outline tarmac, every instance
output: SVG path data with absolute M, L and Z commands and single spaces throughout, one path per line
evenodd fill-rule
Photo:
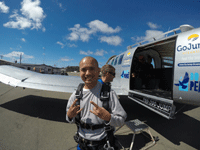
M 69 93 L 63 93 L 30 89 L 16 88 L 0 83 L 0 150 L 76 150 L 77 143 L 74 141 L 73 137 L 76 131 L 76 125 L 67 123 L 65 120 L 67 102 L 71 94 Z M 128 116 L 126 121 L 137 119 L 146 123 L 149 127 L 153 137 L 158 137 L 158 140 L 155 145 L 149 148 L 149 150 L 195 150 L 200 149 L 200 107 L 187 105 L 176 114 L 176 118 L 172 120 L 168 120 L 128 99 L 126 96 L 120 96 L 120 102 L 128 115 Z M 129 149 L 133 134 L 131 130 L 124 125 L 120 130 L 115 133 L 116 136 L 120 142 L 125 148 L 127 150 Z M 133 150 L 141 149 L 151 143 L 149 135 L 137 134 L 134 143 Z M 180 104 L 176 104 L 179 110 Z

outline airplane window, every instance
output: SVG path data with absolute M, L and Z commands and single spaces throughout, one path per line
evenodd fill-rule
M 122 61 L 124 54 L 120 56 L 118 64 L 119 66 L 122 62 Z
M 111 64 L 112 66 L 113 64 L 115 59 L 113 57 Z
M 117 63 L 118 57 L 116 57 L 114 64 L 115 66 Z
M 152 60 L 151 65 L 152 63 L 154 70 L 155 68 L 155 63 L 153 57 Z
M 163 63 L 162 63 L 164 68 L 172 68 L 173 66 L 173 58 L 171 57 L 163 57 Z

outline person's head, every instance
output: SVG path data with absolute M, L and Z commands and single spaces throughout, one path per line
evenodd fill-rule
M 147 57 L 147 61 L 150 65 L 152 61 L 152 58 L 149 54 Z
M 145 61 L 144 56 L 140 55 L 138 58 L 139 62 L 144 63 L 145 63 Z
M 104 65 L 101 69 L 102 77 L 102 81 L 105 82 L 112 82 L 115 76 L 115 68 L 111 65 L 108 64 Z
M 95 58 L 88 56 L 84 57 L 80 62 L 79 65 L 80 71 L 80 75 L 81 79 L 85 82 L 85 88 L 91 89 L 96 86 L 98 80 L 98 76 L 100 72 L 100 69 L 99 69 L 97 60 Z

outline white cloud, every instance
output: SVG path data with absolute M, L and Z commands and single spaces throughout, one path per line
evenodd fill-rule
M 163 32 L 164 33 L 163 31 L 153 30 L 146 30 L 145 35 L 145 36 L 138 37 L 134 38 L 136 37 L 131 37 L 132 40 L 139 42 L 140 40 L 140 42 L 143 41 L 150 41 L 148 42 L 154 41 L 154 37 L 156 41 L 157 40 L 164 38 Z
M 9 7 L 5 5 L 4 1 L 2 2 L 0 2 L 0 12 L 4 13 L 8 13 L 9 11 Z
M 105 56 L 103 55 L 108 53 L 108 52 L 102 49 L 100 50 L 97 49 L 95 53 L 94 54 L 94 55 L 99 56 Z
M 24 55 L 24 52 L 20 52 L 14 51 L 10 53 L 9 53 L 3 56 L 6 57 L 10 57 L 8 58 L 13 57 L 19 57 L 20 55 Z
M 108 36 L 103 36 L 98 39 L 102 42 L 105 42 L 111 45 L 117 46 L 121 44 L 123 40 L 118 36 L 114 36 L 106 37 Z
M 153 37 L 157 40 L 165 37 L 163 36 L 165 35 L 160 35 L 163 34 L 163 31 L 151 30 L 147 30 L 146 33 L 145 40 L 146 40 Z M 150 39 L 151 42 L 153 39 Z
M 148 22 L 147 25 L 152 29 L 156 29 L 160 27 L 160 26 L 151 22 Z
M 46 30 L 45 26 L 44 28 L 43 26 L 42 31 L 45 32 Z
M 68 47 L 77 47 L 77 45 L 68 43 L 68 45 L 67 43 Z
M 62 47 L 60 48 L 64 48 L 67 44 L 68 47 L 77 47 L 77 45 L 68 43 L 64 44 L 63 43 L 58 41 L 57 44 L 58 44 Z
M 94 20 L 87 24 L 89 28 L 83 28 L 79 25 L 81 24 L 75 24 L 73 28 L 69 28 L 70 31 L 72 31 L 68 37 L 66 38 L 71 41 L 75 41 L 80 40 L 84 42 L 88 42 L 91 37 L 90 37 L 91 35 L 96 33 L 98 32 L 103 33 L 107 33 L 111 34 L 112 33 L 116 33 L 120 31 L 121 29 L 121 28 L 117 26 L 114 30 L 113 28 L 108 26 L 109 25 L 103 22 L 98 20 Z
M 108 53 L 108 52 L 102 49 L 100 50 L 97 49 L 96 52 L 93 52 L 89 50 L 87 51 L 80 50 L 80 53 L 78 54 L 85 55 L 92 55 L 99 56 L 103 56 Z
M 20 39 L 24 42 L 25 42 L 27 41 L 23 38 Z
M 137 41 L 142 41 L 146 38 L 143 36 L 139 37 L 134 38 L 136 37 L 131 37 L 132 40 Z
M 28 0 L 23 0 L 21 3 L 22 6 L 20 10 L 21 11 L 21 15 L 19 15 L 17 10 L 14 10 L 13 15 L 10 16 L 11 20 L 3 25 L 4 27 L 20 29 L 30 28 L 33 29 L 41 29 L 41 27 L 44 33 L 45 29 L 46 28 L 42 28 L 42 22 L 45 17 L 43 9 L 39 6 L 41 2 L 39 1 L 41 0 L 34 0 L 36 1 Z
M 118 25 L 114 30 L 113 28 L 108 26 L 109 25 L 103 22 L 98 20 L 93 20 L 95 21 L 90 21 L 92 22 L 88 23 L 88 26 L 93 30 L 98 31 L 104 33 L 116 33 L 120 31 L 121 31 L 121 29 Z
M 66 46 L 64 44 L 58 41 L 57 44 L 61 45 L 61 48 L 64 48 Z
M 64 61 L 73 61 L 75 59 L 71 59 L 64 57 L 66 58 L 62 58 L 59 60 Z
M 87 52 L 80 50 L 79 54 L 84 55 L 89 55 L 93 54 L 93 52 L 89 50 Z
M 53 0 L 53 2 L 55 2 L 60 8 L 63 12 L 66 11 L 66 8 L 64 8 L 62 3 L 61 3 L 57 0 Z
M 90 38 L 90 35 L 95 32 L 91 30 L 89 30 L 86 28 L 82 28 L 81 29 L 80 24 L 75 24 L 73 28 L 69 28 L 69 30 L 73 31 L 72 32 L 68 38 L 67 39 L 72 41 L 76 41 L 80 39 L 80 40 L 84 42 L 88 42 Z
M 14 51 L 10 53 L 4 55 L 4 57 L 10 58 L 11 61 L 13 61 L 17 60 L 19 63 L 20 59 L 19 60 L 20 56 L 21 54 L 22 56 L 22 60 L 32 59 L 35 57 L 33 56 L 32 56 L 24 54 L 24 52 Z

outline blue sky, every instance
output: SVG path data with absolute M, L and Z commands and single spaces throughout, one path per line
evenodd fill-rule
M 9 61 L 19 61 L 19 55 L 22 54 L 22 63 L 30 63 L 45 64 L 59 67 L 76 66 L 84 56 L 89 55 L 97 59 L 100 65 L 100 67 L 105 64 L 109 57 L 113 55 L 117 55 L 127 50 L 127 46 L 128 46 L 152 36 L 177 28 L 181 25 L 185 24 L 189 24 L 196 28 L 200 26 L 200 1 L 186 0 L 176 0 L 172 1 L 166 0 L 155 0 L 151 1 L 147 0 L 10 0 L 0 1 L 0 58 Z

